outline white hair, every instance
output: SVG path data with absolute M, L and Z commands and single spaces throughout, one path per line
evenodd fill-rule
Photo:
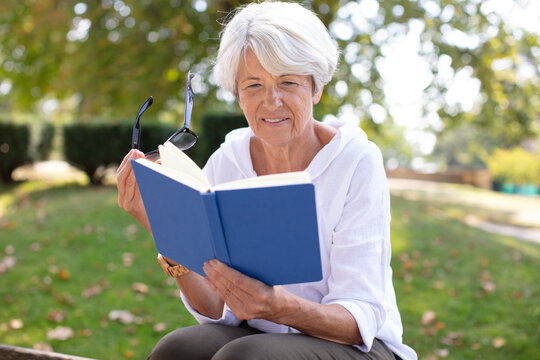
M 241 60 L 248 49 L 252 50 L 265 70 L 276 76 L 287 74 L 304 75 L 312 76 L 313 82 L 313 93 L 317 92 L 331 80 L 338 61 L 339 53 L 336 43 L 332 40 L 325 26 L 313 12 L 296 3 L 266 1 L 261 3 L 253 3 L 240 9 L 226 25 L 221 35 L 221 40 L 216 62 L 214 66 L 214 77 L 219 86 L 237 96 L 237 74 Z

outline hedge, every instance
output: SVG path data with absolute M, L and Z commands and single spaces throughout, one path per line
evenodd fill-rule
M 92 124 L 76 124 L 66 125 L 63 130 L 63 147 L 65 159 L 72 165 L 81 169 L 87 174 L 92 184 L 97 184 L 101 183 L 101 177 L 96 174 L 96 170 L 100 167 L 120 164 L 124 156 L 131 148 L 131 144 L 133 125 L 126 123 L 119 124 L 97 123 Z M 141 151 L 147 152 L 152 150 L 165 141 L 177 128 L 173 126 L 161 124 L 145 124 L 141 131 Z
M 12 182 L 11 174 L 14 169 L 30 161 L 29 153 L 30 135 L 30 131 L 28 125 L 23 125 L 7 123 L 0 123 L 0 174 L 2 181 L 7 183 Z
M 131 147 L 132 131 L 132 123 L 93 123 L 91 124 L 71 124 L 63 127 L 63 152 L 65 160 L 84 171 L 93 184 L 100 184 L 102 179 L 96 172 L 97 168 L 118 165 Z M 8 182 L 12 181 L 11 174 L 14 169 L 29 162 L 43 161 L 49 158 L 52 147 L 55 129 L 51 124 L 43 124 L 30 126 L 10 123 L 0 123 L 0 175 L 3 181 Z M 198 132 L 199 142 L 191 149 L 185 152 L 202 168 L 210 155 L 217 149 L 224 140 L 226 134 L 236 128 L 248 126 L 244 116 L 227 113 L 213 113 L 202 116 Z M 141 129 L 141 151 L 147 152 L 155 149 L 177 130 L 176 126 L 152 123 L 145 123 Z
M 100 184 L 102 179 L 95 173 L 98 168 L 119 164 L 131 147 L 132 127 L 130 123 L 113 124 L 103 123 L 96 123 L 92 124 L 73 124 L 64 126 L 63 139 L 65 160 L 84 171 L 88 176 L 92 184 Z M 219 147 L 228 132 L 235 128 L 246 126 L 247 122 L 242 115 L 222 114 L 207 114 L 202 117 L 200 129 L 198 133 L 199 141 L 194 147 L 186 152 L 199 166 L 203 167 L 209 156 Z M 158 145 L 162 143 L 179 128 L 164 124 L 149 123 L 141 127 L 141 151 L 146 152 L 156 149 Z

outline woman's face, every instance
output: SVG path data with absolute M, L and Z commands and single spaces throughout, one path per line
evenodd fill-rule
M 310 128 L 312 119 L 312 106 L 320 100 L 322 89 L 314 95 L 312 91 L 313 84 L 311 76 L 288 74 L 274 76 L 264 69 L 253 52 L 249 49 L 239 68 L 237 80 L 239 104 L 243 111 L 254 134 L 265 143 L 276 146 L 285 146 L 290 144 Z

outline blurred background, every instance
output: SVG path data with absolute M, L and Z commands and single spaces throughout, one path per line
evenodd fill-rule
M 340 1 L 328 2 L 316 0 L 302 3 L 319 14 L 342 50 L 342 57 L 334 79 L 327 87 L 323 100 L 316 108 L 316 118 L 335 117 L 358 123 L 383 150 L 387 167 L 391 170 L 403 168 L 429 173 L 488 168 L 496 183 L 537 186 L 540 172 L 538 144 L 540 101 L 539 57 L 540 6 L 536 0 L 490 0 Z M 0 104 L 2 122 L 54 126 L 54 139 L 61 137 L 64 126 L 74 124 L 131 124 L 140 105 L 151 95 L 156 99 L 153 108 L 145 115 L 144 124 L 155 123 L 180 127 L 182 123 L 185 77 L 190 68 L 196 75 L 193 85 L 196 97 L 193 128 L 202 127 L 202 118 L 209 113 L 240 113 L 232 95 L 217 89 L 211 75 L 221 27 L 231 10 L 243 3 L 238 1 L 174 0 L 145 0 L 133 3 L 113 0 L 91 1 L 4 1 L 0 5 Z M 53 142 L 53 156 L 63 157 L 62 141 Z M 34 157 L 43 158 L 46 154 L 33 148 Z M 532 187 L 521 191 L 538 192 Z M 4 144 L 2 154 L 9 152 Z
M 154 103 L 141 119 L 142 151 L 152 150 L 183 124 L 185 84 L 188 69 L 195 73 L 192 129 L 200 135 L 200 142 L 188 153 L 201 167 L 231 129 L 247 125 L 232 95 L 217 88 L 211 74 L 221 29 L 233 9 L 247 2 L 220 0 L 62 0 L 1 0 L 0 7 L 0 297 L 0 343 L 58 351 L 99 358 L 142 358 L 164 332 L 193 322 L 177 302 L 173 284 L 165 280 L 149 254 L 154 244 L 115 204 L 114 170 L 131 146 L 131 130 L 139 107 L 152 94 Z M 307 0 L 300 3 L 316 12 L 339 44 L 342 53 L 337 70 L 314 114 L 320 120 L 336 118 L 358 124 L 382 150 L 392 192 L 394 265 L 398 298 L 405 325 L 405 340 L 418 350 L 421 358 L 530 358 L 538 355 L 540 332 L 539 282 L 540 229 L 540 2 L 533 0 L 373 0 L 343 1 Z

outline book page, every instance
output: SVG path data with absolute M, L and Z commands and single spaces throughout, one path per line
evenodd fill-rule
M 193 177 L 189 174 L 169 167 L 167 167 L 143 158 L 135 160 L 135 161 L 157 172 L 175 180 L 193 189 L 197 190 L 201 192 L 207 192 L 209 188 L 203 184 L 197 179 Z
M 162 166 L 172 169 L 179 173 L 183 173 L 200 184 L 201 191 L 206 191 L 212 187 L 203 172 L 196 163 L 183 152 L 171 143 L 166 141 L 164 144 L 159 146 L 161 161 Z
M 301 184 L 311 183 L 311 179 L 309 173 L 302 171 L 294 172 L 267 175 L 250 178 L 224 183 L 213 187 L 213 190 L 229 190 L 247 188 L 253 188 L 277 186 Z

